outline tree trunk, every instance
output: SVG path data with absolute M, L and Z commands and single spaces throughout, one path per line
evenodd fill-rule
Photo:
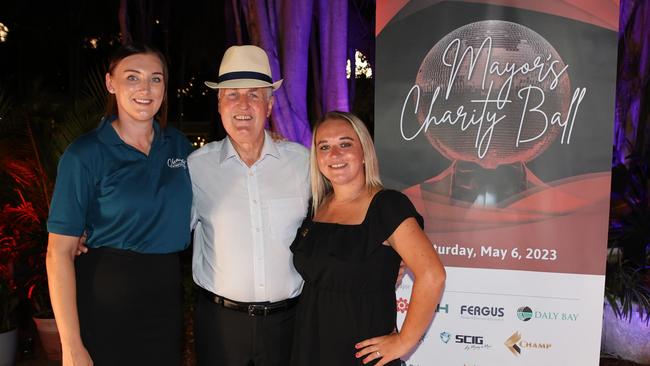
M 323 97 L 322 103 L 325 111 L 336 110 L 345 111 L 349 111 L 347 81 L 345 72 L 347 51 L 347 30 L 348 0 L 318 0 L 318 11 L 321 64 L 321 81 Z
M 132 42 L 131 34 L 129 29 L 128 12 L 128 0 L 120 0 L 120 4 L 118 14 L 119 26 L 120 24 L 121 43 L 124 45 Z

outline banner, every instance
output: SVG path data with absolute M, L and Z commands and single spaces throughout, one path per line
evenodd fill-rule
M 618 6 L 609 0 L 483 1 L 377 0 L 376 96 L 375 139 L 384 185 L 405 191 L 425 219 L 425 229 L 446 267 L 449 279 L 435 319 L 415 353 L 405 360 L 404 365 L 598 365 L 599 359 L 607 236 L 616 73 Z M 397 293 L 398 318 L 401 323 L 407 311 L 412 281 L 407 275 Z

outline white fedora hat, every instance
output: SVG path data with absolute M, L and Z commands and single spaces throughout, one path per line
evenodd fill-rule
M 233 46 L 227 49 L 222 59 L 219 70 L 217 82 L 205 81 L 205 85 L 213 89 L 230 88 L 251 88 L 272 87 L 274 91 L 281 86 L 283 80 L 273 82 L 268 57 L 265 51 L 259 47 L 251 45 L 246 45 L 242 46 Z

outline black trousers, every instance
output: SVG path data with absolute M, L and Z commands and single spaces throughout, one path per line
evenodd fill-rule
M 250 316 L 246 313 L 228 309 L 210 301 L 199 293 L 195 312 L 194 329 L 197 362 L 197 366 L 289 366 L 292 343 L 295 313 L 295 307 L 284 311 L 265 316 Z
M 178 254 L 143 254 L 130 251 L 104 248 L 91 249 L 87 253 L 77 257 L 75 264 L 76 270 L 77 300 L 82 340 L 96 366 L 111 365 L 159 365 L 180 366 L 181 361 L 183 325 L 181 275 Z

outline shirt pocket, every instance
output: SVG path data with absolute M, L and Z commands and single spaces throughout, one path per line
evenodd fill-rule
M 292 242 L 306 214 L 307 208 L 305 200 L 299 197 L 272 199 L 268 201 L 268 218 L 270 226 L 269 230 L 274 240 L 278 240 L 288 248 Z

